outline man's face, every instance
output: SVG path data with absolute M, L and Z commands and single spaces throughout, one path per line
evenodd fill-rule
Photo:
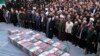
M 44 17 L 44 14 L 41 14 L 42 17 Z
M 58 19 L 60 17 L 56 16 L 54 17 Z
M 18 13 L 17 9 L 16 12 L 17 13 Z
M 36 12 L 36 16 L 39 16 L 38 12 L 37 14 Z

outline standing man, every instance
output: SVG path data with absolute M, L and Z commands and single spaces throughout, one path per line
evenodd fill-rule
M 55 27 L 54 25 L 55 32 L 54 30 L 54 35 L 58 37 L 58 32 L 59 28 L 58 30 L 59 20 L 59 16 L 55 16 L 55 21 L 54 19 L 55 23 Z
M 64 29 L 65 31 L 65 22 L 64 24 L 65 19 L 64 21 L 65 17 L 64 15 L 60 15 L 59 22 L 57 30 L 58 30 L 58 39 L 60 40 L 64 40 L 63 33 L 64 31 L 65 33 Z
M 20 15 L 21 11 L 16 10 L 17 18 L 19 27 L 21 27 L 21 22 Z
M 26 15 L 24 11 L 20 11 L 19 17 L 21 22 L 21 26 L 24 27 L 25 27 L 24 19 L 25 20 L 26 19 Z
M 52 39 L 54 35 L 54 33 L 55 29 L 54 31 L 55 21 L 54 20 L 55 18 L 53 13 L 49 24 L 49 35 Z
M 10 18 L 11 22 L 15 27 L 17 24 L 17 15 L 14 9 L 11 9 Z
M 42 30 L 45 34 L 46 32 L 46 28 L 47 18 L 42 12 L 41 17 L 41 32 Z
M 41 19 L 39 13 L 36 13 L 35 19 L 36 25 L 36 30 L 40 31 L 40 27 Z
M 77 45 L 79 40 L 78 36 L 77 38 L 78 34 L 78 33 L 80 26 L 78 21 L 75 21 L 74 26 L 73 24 L 72 31 L 73 39 L 72 40 L 75 45 Z
M 95 43 L 94 45 L 94 40 L 96 37 L 96 33 L 94 29 L 94 26 L 92 25 L 90 25 L 88 30 L 87 33 L 86 42 L 87 40 L 87 47 L 86 51 L 87 49 L 86 53 L 93 53 L 94 51 L 94 47 Z
M 79 38 L 78 36 L 79 42 L 78 43 L 81 48 L 85 48 L 86 46 L 86 41 L 85 41 L 87 34 L 88 29 L 87 25 L 87 21 L 85 20 L 84 19 L 79 29 Z
M 53 36 L 52 29 L 53 31 L 52 26 L 52 19 L 53 17 L 51 12 L 48 16 L 46 29 L 46 33 L 47 37 L 52 38 Z
M 27 10 L 26 13 L 26 17 L 27 17 L 25 21 L 27 25 L 26 27 L 29 28 L 33 29 L 32 28 L 32 14 L 30 10 Z
M 7 10 L 5 10 L 4 13 L 4 17 L 6 21 L 6 23 L 10 23 L 10 14 L 9 16 L 10 12 Z
M 97 44 L 98 42 L 97 47 L 97 55 L 95 56 L 100 56 L 100 20 L 97 20 L 96 27 L 95 28 L 97 35 Z
M 4 9 L 0 8 L 0 22 L 5 22 L 5 20 L 3 16 L 3 10 Z
M 35 10 L 32 10 L 32 29 L 35 29 L 36 24 L 35 19 L 35 15 L 36 17 L 35 12 Z
M 66 38 L 68 38 L 66 40 L 72 41 L 72 36 L 71 35 L 72 31 L 73 23 L 69 18 L 65 25 Z

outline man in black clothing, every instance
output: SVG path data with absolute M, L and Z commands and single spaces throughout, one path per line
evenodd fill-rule
M 97 35 L 97 44 L 98 42 L 97 47 L 97 56 L 100 56 L 100 20 L 97 20 L 96 27 L 95 28 Z
M 58 39 L 61 40 L 67 40 L 66 36 L 64 35 L 65 33 L 65 22 L 66 24 L 65 16 L 64 15 L 60 15 L 58 26 L 57 30 L 58 32 Z
M 94 40 L 95 41 L 96 36 L 96 32 L 93 25 L 90 25 L 88 30 L 86 39 L 87 43 L 87 50 L 86 48 L 87 51 L 85 52 L 90 53 L 94 53 L 95 44 Z
M 43 14 L 41 14 L 41 32 L 42 30 L 45 34 L 46 33 L 46 29 L 47 17 Z
M 18 26 L 21 27 L 21 21 L 19 16 L 21 12 L 21 11 L 16 10 L 17 20 L 18 22 Z
M 73 44 L 78 45 L 79 38 L 78 37 L 78 33 L 80 26 L 78 22 L 79 21 L 75 21 L 75 23 L 72 29 L 72 34 L 73 38 L 72 42 L 73 40 Z
M 36 30 L 40 31 L 40 27 L 41 19 L 39 13 L 37 11 L 35 18 L 36 26 Z
M 21 26 L 24 27 L 25 27 L 25 23 L 24 22 L 26 18 L 26 15 L 24 11 L 20 11 L 19 18 L 21 22 Z
M 55 16 L 55 19 L 54 20 L 55 22 L 54 31 L 55 29 L 54 34 L 57 38 L 58 36 L 58 30 L 59 20 L 59 16 Z
M 17 19 L 17 15 L 15 11 L 16 10 L 11 9 L 10 15 L 10 19 L 11 23 L 14 23 L 12 24 L 16 26 L 18 22 Z
M 5 22 L 5 20 L 3 16 L 3 10 L 4 9 L 0 8 L 0 22 Z
M 32 15 L 32 29 L 34 29 L 35 31 L 36 27 L 35 29 L 36 23 L 35 19 L 36 13 L 35 15 L 35 10 L 33 10 L 31 11 Z
M 54 18 L 52 13 L 50 13 L 47 20 L 46 33 L 47 37 L 52 38 L 53 36 L 53 26 L 54 28 L 53 19 Z
M 87 21 L 83 21 L 82 25 L 79 27 L 78 34 L 79 38 L 77 39 L 79 40 L 78 43 L 81 48 L 85 48 L 86 44 L 86 41 L 85 41 L 87 34 L 87 29 L 88 29 L 87 25 Z
M 30 10 L 28 10 L 26 11 L 26 15 L 25 24 L 26 28 L 31 28 L 32 30 L 32 14 Z
M 50 22 L 50 29 L 51 27 L 50 31 L 52 35 L 50 36 L 54 37 L 55 28 L 54 30 L 55 22 L 55 17 L 54 14 Z M 51 29 L 52 29 L 52 30 L 51 31 Z

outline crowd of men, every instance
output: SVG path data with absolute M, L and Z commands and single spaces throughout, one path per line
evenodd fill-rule
M 19 0 L 13 1 L 13 0 L 6 3 L 6 6 L 1 7 L 0 9 L 0 20 L 2 21 L 6 21 L 6 23 L 11 23 L 15 25 L 16 26 L 24 27 L 26 28 L 30 28 L 37 31 L 41 31 L 45 33 L 48 38 L 51 38 L 55 36 L 60 40 L 63 41 L 69 41 L 73 43 L 75 45 L 80 47 L 84 49 L 86 49 L 86 53 L 97 53 L 97 56 L 99 56 L 100 54 L 100 0 L 53 0 L 48 1 L 42 0 Z

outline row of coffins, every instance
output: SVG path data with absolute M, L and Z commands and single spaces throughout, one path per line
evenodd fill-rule
M 21 50 L 26 53 L 30 56 L 70 56 L 69 52 L 67 51 L 69 51 L 67 46 L 57 41 L 53 41 L 53 40 L 39 34 L 34 32 L 35 31 L 29 30 L 27 30 L 23 29 L 25 30 L 14 29 L 13 30 L 9 30 L 9 34 L 10 34 L 8 38 L 9 38 L 9 40 L 13 45 L 17 47 Z

